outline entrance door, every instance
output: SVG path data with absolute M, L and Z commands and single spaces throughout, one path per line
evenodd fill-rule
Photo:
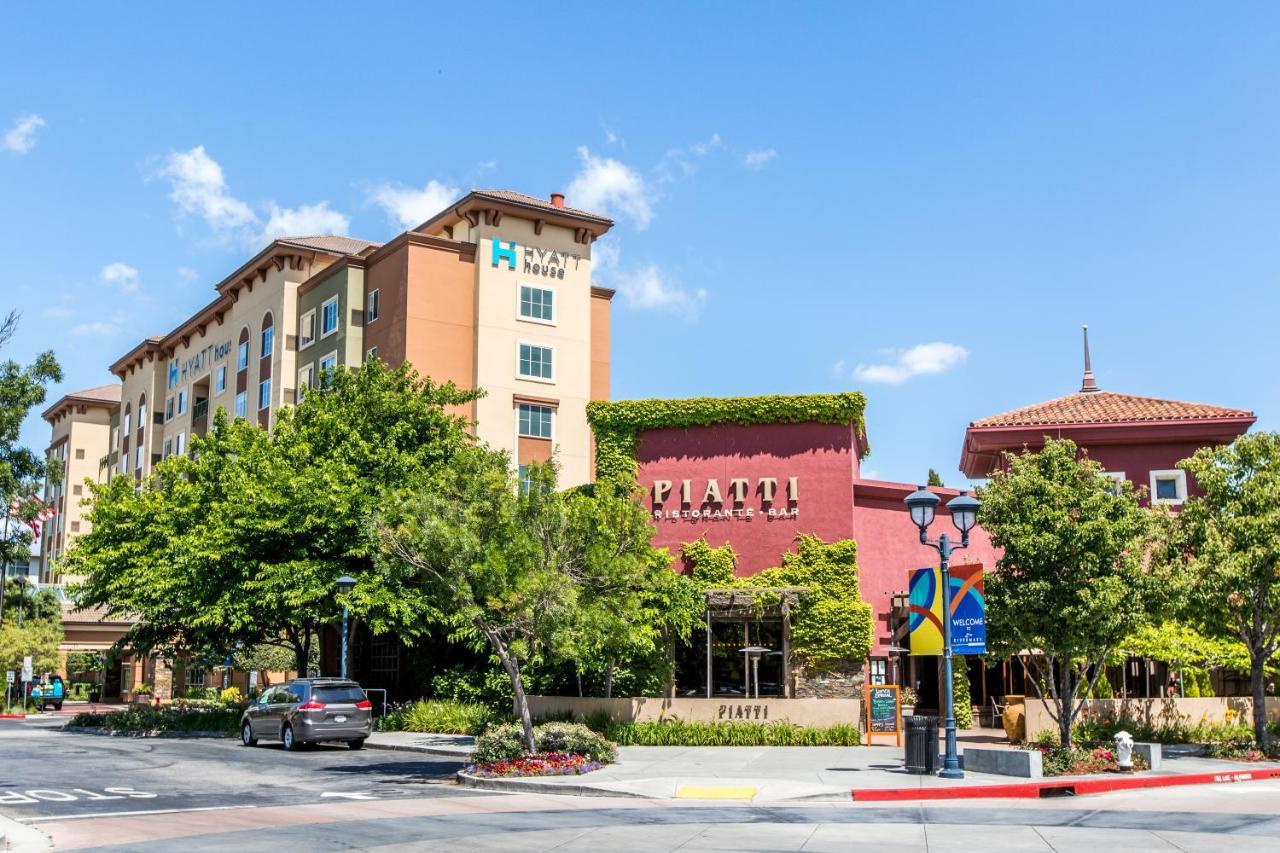
M 102 701 L 117 701 L 120 699 L 122 679 L 121 669 L 125 664 L 119 663 L 114 666 L 109 667 L 104 674 L 105 683 L 101 697 Z
M 928 713 L 936 714 L 940 708 L 939 693 L 939 673 L 941 656 L 922 655 L 911 657 L 912 686 L 916 689 L 917 697 L 916 714 Z

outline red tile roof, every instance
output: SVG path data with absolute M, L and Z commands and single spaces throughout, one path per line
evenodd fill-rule
M 973 421 L 970 426 L 974 428 L 1019 426 L 1167 421 L 1183 421 L 1254 418 L 1254 413 L 1246 410 L 1109 392 L 1076 393 Z

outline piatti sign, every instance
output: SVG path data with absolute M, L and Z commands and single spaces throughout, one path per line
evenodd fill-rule
M 768 521 L 799 518 L 799 477 L 778 478 L 774 477 L 748 478 L 733 477 L 726 481 L 726 489 L 722 490 L 719 479 L 713 478 L 704 481 L 655 479 L 650 489 L 652 516 L 655 520 L 672 521 L 704 521 L 764 519 Z

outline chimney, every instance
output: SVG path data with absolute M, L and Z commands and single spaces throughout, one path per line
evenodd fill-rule
M 1081 393 L 1094 393 L 1100 390 L 1093 373 L 1091 366 L 1091 362 L 1088 337 L 1088 328 L 1086 324 L 1083 328 L 1084 346 L 1084 372 L 1081 389 Z
M 565 197 L 563 193 L 557 193 L 559 192 L 550 194 L 550 202 L 554 207 L 561 208 L 565 207 Z

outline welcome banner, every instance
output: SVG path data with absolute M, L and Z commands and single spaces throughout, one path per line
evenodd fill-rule
M 950 567 L 952 641 L 953 655 L 984 654 L 986 649 L 985 600 L 983 593 L 983 569 L 980 563 Z M 908 571 L 909 607 L 909 647 L 912 655 L 941 655 L 943 651 L 943 597 L 941 593 L 941 573 L 939 568 L 926 568 Z

